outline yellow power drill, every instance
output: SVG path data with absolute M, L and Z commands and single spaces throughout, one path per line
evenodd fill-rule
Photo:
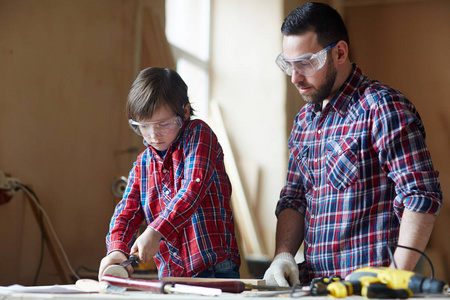
M 446 283 L 440 280 L 432 279 L 426 277 L 409 271 L 393 269 L 385 267 L 365 267 L 355 271 L 348 277 L 346 281 L 339 281 L 330 283 L 327 287 L 328 294 L 337 298 L 342 298 L 351 295 L 361 295 L 370 298 L 382 298 L 387 299 L 398 298 L 405 299 L 414 295 L 421 294 L 429 295 L 434 294 L 446 294 L 449 287 Z

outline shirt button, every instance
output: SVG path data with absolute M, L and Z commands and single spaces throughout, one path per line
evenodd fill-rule
M 197 183 L 200 182 L 200 178 L 196 178 L 195 180 Z
M 322 130 L 320 128 L 317 132 L 319 133 L 317 134 L 321 134 L 322 132 Z
M 164 168 L 162 172 L 165 174 L 169 171 L 165 169 Z
M 168 190 L 164 192 L 166 193 L 164 194 L 169 195 L 170 191 Z

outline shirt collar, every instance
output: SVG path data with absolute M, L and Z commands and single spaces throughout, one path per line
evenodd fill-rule
M 357 91 L 364 79 L 363 75 L 361 70 L 356 64 L 352 63 L 353 70 L 347 79 L 336 94 L 334 98 L 329 102 L 339 114 L 343 117 L 347 114 L 350 105 L 354 95 Z
M 352 63 L 353 70 L 349 76 L 336 94 L 333 98 L 329 103 L 334 109 L 337 112 L 343 117 L 347 114 L 347 111 L 354 94 L 355 94 L 364 78 L 361 69 L 354 63 Z M 306 116 L 307 121 L 312 121 L 316 115 L 322 111 L 322 103 L 315 104 L 308 104 Z

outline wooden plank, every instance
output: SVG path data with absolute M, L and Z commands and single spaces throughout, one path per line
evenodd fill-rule
M 231 181 L 233 190 L 231 198 L 231 202 L 235 219 L 244 243 L 244 254 L 251 254 L 265 256 L 264 246 L 259 238 L 259 233 L 255 225 L 255 221 L 248 204 L 242 183 L 233 153 L 222 117 L 219 106 L 217 102 L 211 101 L 210 106 L 212 121 L 214 125 L 214 130 L 217 135 L 224 152 L 225 157 L 224 161 L 227 172 Z

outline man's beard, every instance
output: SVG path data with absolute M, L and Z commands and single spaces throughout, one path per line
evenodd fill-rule
M 337 76 L 337 71 L 332 62 L 334 62 L 330 59 L 327 67 L 327 71 L 325 81 L 322 85 L 317 88 L 315 92 L 310 95 L 306 95 L 302 94 L 301 95 L 306 103 L 315 104 L 320 103 L 324 100 L 330 96 L 334 84 Z M 328 58 L 332 58 L 331 56 Z

